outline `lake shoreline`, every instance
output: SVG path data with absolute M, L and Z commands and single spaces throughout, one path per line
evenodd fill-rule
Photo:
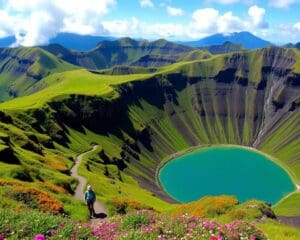
M 294 190 L 291 192 L 285 195 L 279 200 L 274 204 L 274 206 L 276 205 L 288 196 L 292 194 L 300 191 L 300 184 L 298 184 L 297 180 L 293 173 L 276 158 L 270 155 L 255 148 L 248 146 L 229 144 L 206 144 L 202 145 L 199 145 L 188 148 L 175 153 L 173 153 L 164 158 L 158 165 L 155 172 L 155 179 L 157 186 L 158 186 L 168 195 L 172 198 L 179 203 L 183 203 L 182 202 L 176 199 L 168 193 L 164 187 L 162 185 L 159 178 L 160 170 L 167 164 L 171 161 L 185 155 L 193 153 L 199 150 L 200 151 L 206 148 L 209 149 L 216 147 L 217 148 L 236 148 L 250 150 L 248 151 L 254 152 L 263 156 L 281 168 L 287 173 L 291 180 L 294 186 Z

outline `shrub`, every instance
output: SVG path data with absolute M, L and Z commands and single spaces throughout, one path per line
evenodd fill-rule
M 127 227 L 131 228 L 136 229 L 144 225 L 146 225 L 150 223 L 149 217 L 148 216 L 146 212 L 142 211 L 137 211 L 139 212 L 134 212 L 124 217 L 122 223 L 123 228 L 127 228 Z
M 6 192 L 6 195 L 13 199 L 26 205 L 33 209 L 38 209 L 44 212 L 52 213 L 56 214 L 61 213 L 63 213 L 63 204 L 59 201 L 54 199 L 46 192 L 37 189 L 33 187 L 21 186 L 13 186 L 10 190 Z
M 21 166 L 19 167 L 17 167 L 13 169 L 10 173 L 10 177 L 23 181 L 32 182 L 33 180 L 30 174 L 30 173 L 29 169 Z
M 246 218 L 247 214 L 245 210 L 239 209 L 235 210 L 235 209 L 231 211 L 228 214 L 231 219 L 235 219 L 240 220 Z
M 67 180 L 65 179 L 61 180 L 63 179 L 57 180 L 55 181 L 54 184 L 64 189 L 68 192 L 72 194 L 74 193 L 74 188 L 75 190 L 78 181 L 75 179 L 71 179 L 71 178 Z
M 180 205 L 173 213 L 173 216 L 179 216 L 185 214 L 189 214 L 190 216 L 205 217 L 213 217 L 227 213 L 233 207 L 238 204 L 238 200 L 234 197 L 228 196 L 219 196 L 215 197 L 209 196 L 207 197 L 201 198 L 200 200 L 190 203 Z
M 65 189 L 61 187 L 50 183 L 44 182 L 39 182 L 39 185 L 49 191 L 56 194 L 61 193 L 66 194 L 68 193 Z
M 125 199 L 117 197 L 113 197 L 111 203 L 112 203 L 112 207 L 111 212 L 114 213 L 121 214 L 125 214 L 132 210 L 139 210 L 143 209 L 152 210 L 154 209 L 151 207 L 134 200 L 130 199 Z

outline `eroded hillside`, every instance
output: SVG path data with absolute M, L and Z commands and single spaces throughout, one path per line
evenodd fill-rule
M 101 146 L 97 154 L 90 157 L 81 168 L 81 173 L 86 176 L 103 198 L 109 199 L 116 195 L 126 198 L 132 198 L 145 203 L 145 196 L 148 196 L 147 204 L 156 207 L 162 203 L 155 197 L 170 200 L 156 182 L 155 174 L 161 160 L 171 154 L 193 146 L 208 144 L 235 144 L 256 147 L 274 156 L 288 169 L 298 182 L 300 181 L 300 119 L 299 115 L 300 81 L 300 66 L 299 51 L 272 47 L 254 51 L 216 56 L 210 59 L 176 64 L 147 75 L 135 75 L 128 81 L 122 81 L 110 86 L 111 90 L 109 94 L 93 89 L 92 94 L 87 95 L 79 90 L 71 94 L 58 94 L 64 86 L 64 80 L 57 83 L 47 80 L 56 86 L 57 95 L 47 99 L 46 103 L 37 108 L 31 105 L 30 95 L 26 100 L 27 107 L 19 108 L 13 104 L 22 101 L 17 99 L 9 103 L 0 105 L 1 112 L 0 137 L 1 141 L 0 150 L 1 164 L 7 168 L 6 176 L 15 166 L 22 165 L 33 181 L 39 179 L 46 180 L 50 178 L 42 168 L 38 179 L 30 169 L 45 167 L 49 174 L 59 171 L 57 178 L 65 179 L 65 186 L 71 192 L 72 179 L 67 175 L 67 169 L 72 163 L 70 156 L 96 142 Z M 58 169 L 44 159 L 60 154 L 61 159 L 57 161 L 58 165 L 63 163 L 64 168 Z M 42 94 L 47 95 L 47 87 Z M 139 186 L 151 192 L 145 192 Z

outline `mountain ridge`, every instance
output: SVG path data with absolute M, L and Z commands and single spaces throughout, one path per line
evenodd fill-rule
M 44 44 L 44 45 L 53 44 L 57 44 L 61 45 L 66 48 L 73 50 L 80 51 L 88 51 L 96 47 L 101 41 L 108 40 L 114 40 L 117 38 L 111 37 L 86 35 L 84 35 L 69 33 L 61 32 L 63 33 L 59 33 L 54 37 L 50 39 L 48 44 Z M 4 48 L 5 47 L 9 47 L 16 43 L 17 39 L 13 36 L 7 36 L 9 37 L 0 38 L 0 47 Z
M 273 44 L 269 42 L 257 37 L 249 32 L 234 32 L 226 35 L 224 34 L 214 34 L 196 41 L 178 41 L 177 43 L 194 47 L 200 47 L 214 45 L 221 45 L 227 41 L 244 45 L 245 47 L 249 49 L 265 47 Z M 89 51 L 96 47 L 103 41 L 114 41 L 118 39 L 116 37 L 106 36 L 100 36 L 84 35 L 69 33 L 58 33 L 55 37 L 50 39 L 48 44 L 42 45 L 44 46 L 50 44 L 58 44 L 68 49 L 78 51 Z M 14 36 L 7 36 L 9 37 L 0 38 L 0 47 L 8 47 L 17 41 Z M 251 41 L 255 43 L 255 47 L 251 45 Z M 142 40 L 136 40 L 137 41 L 144 41 Z
M 1 94 L 0 97 L 0 101 L 6 100 L 22 95 L 30 93 L 35 90 L 30 88 L 42 78 L 55 72 L 60 72 L 78 68 L 56 57 L 50 53 L 40 48 L 27 48 L 21 47 L 19 48 L 4 48 L 0 49 L 0 66 L 1 86 L 0 90 Z
M 212 45 L 221 45 L 225 43 L 226 42 L 230 42 L 240 44 L 244 46 L 246 48 L 251 50 L 253 49 L 267 47 L 274 44 L 271 43 L 271 42 L 261 39 L 249 32 L 233 32 L 235 33 L 225 34 L 215 34 L 201 39 L 197 41 L 182 42 L 180 43 L 195 47 L 204 47 Z
M 180 56 L 180 54 L 192 51 L 194 48 L 166 41 L 162 39 L 151 42 L 144 40 L 139 41 L 129 38 L 121 38 L 114 41 L 104 41 L 99 43 L 97 47 L 88 52 L 77 52 L 69 50 L 57 45 L 50 45 L 43 48 L 66 61 L 85 68 L 94 69 L 99 69 L 110 68 L 116 65 L 130 65 L 135 62 L 139 62 L 139 60 L 147 55 L 154 57 L 160 55 L 163 61 L 160 62 L 164 65 L 174 63 Z M 145 67 L 151 66 L 152 62 L 147 61 Z

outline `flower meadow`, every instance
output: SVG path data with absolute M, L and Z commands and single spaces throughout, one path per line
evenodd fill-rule
M 159 240 L 172 239 L 192 240 L 194 239 L 223 240 L 227 239 L 238 240 L 252 240 L 267 239 L 263 232 L 257 229 L 254 224 L 241 221 L 234 221 L 229 224 L 221 225 L 213 221 L 202 218 L 185 215 L 177 217 L 173 217 L 146 210 L 133 211 L 125 215 L 117 215 L 108 219 L 102 220 L 95 220 L 91 222 L 75 222 L 69 218 L 39 213 L 40 212 L 21 212 L 17 213 L 9 210 L 5 210 L 0 212 L 0 240 L 5 239 L 32 239 L 36 240 L 55 239 L 101 239 L 105 240 L 124 239 L 132 240 L 141 239 L 155 239 Z

